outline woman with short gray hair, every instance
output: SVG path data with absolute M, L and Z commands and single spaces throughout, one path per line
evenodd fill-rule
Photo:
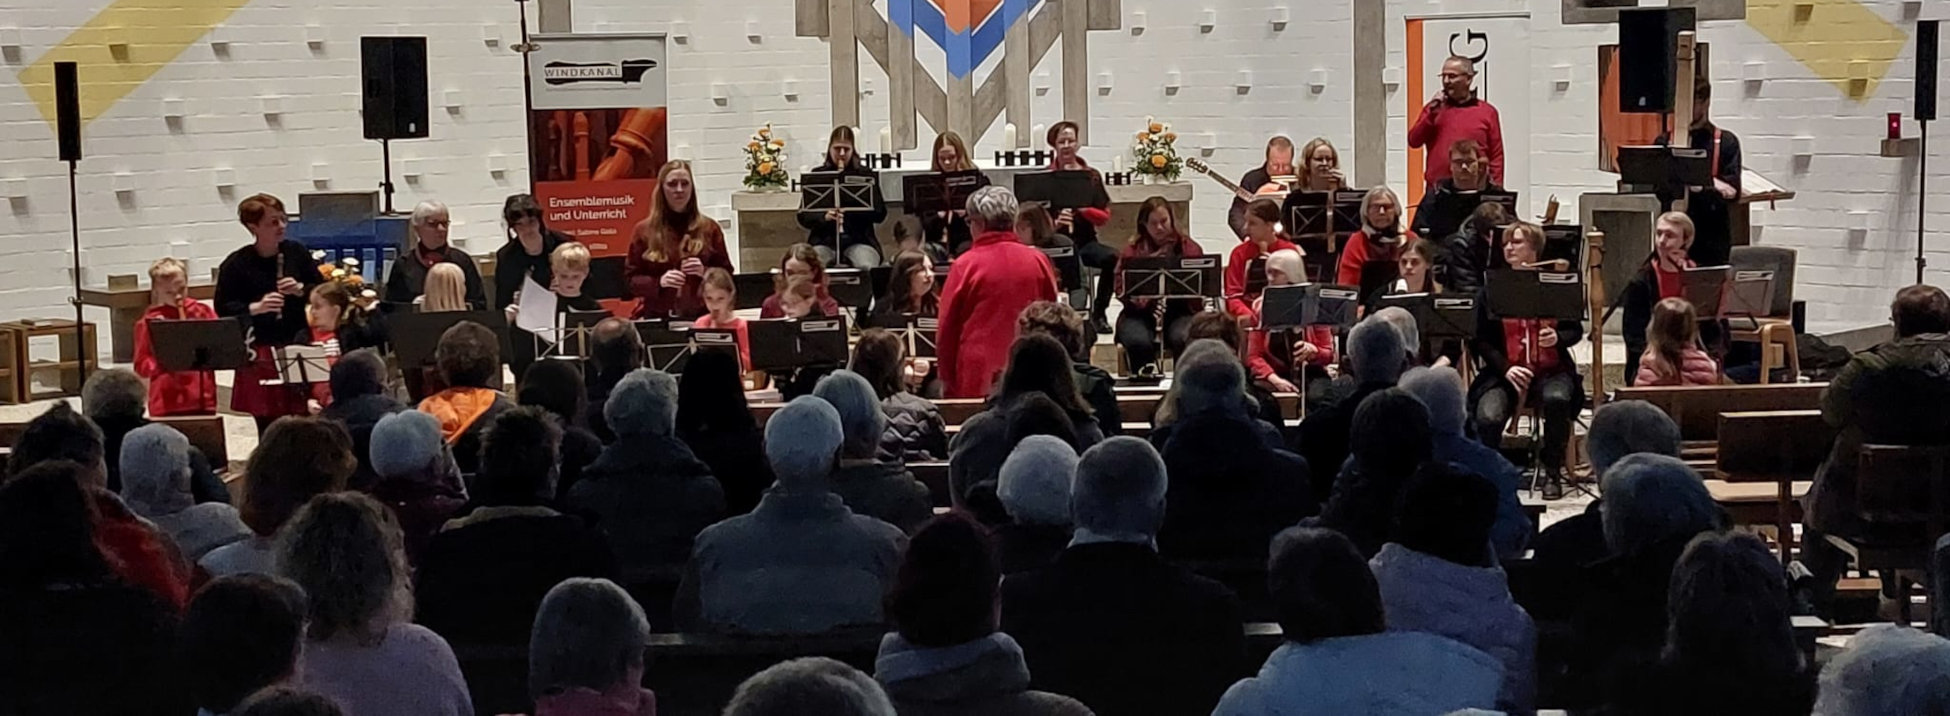
M 536 716 L 569 716 L 583 714 L 655 714 L 656 695 L 642 686 L 650 625 L 642 609 L 626 591 L 607 579 L 572 578 L 562 582 L 549 591 L 536 614 L 529 648 L 529 692 L 536 704 Z
M 465 299 L 470 308 L 481 309 L 487 306 L 480 270 L 472 257 L 449 243 L 449 234 L 452 224 L 451 213 L 445 205 L 434 201 L 424 201 L 415 207 L 409 223 L 409 245 L 401 248 L 399 257 L 392 262 L 385 285 L 384 300 L 389 303 L 410 304 L 422 293 L 429 270 L 440 263 L 456 264 L 465 276 Z
M 976 235 L 972 248 L 954 263 L 944 287 L 939 316 L 937 354 L 945 398 L 982 398 L 1006 364 L 1009 349 L 1015 338 L 1017 317 L 1033 302 L 1057 300 L 1059 277 L 1052 263 L 1041 251 L 1021 243 L 1013 230 L 1018 203 L 1011 190 L 992 186 L 977 190 L 966 203 L 971 229 Z

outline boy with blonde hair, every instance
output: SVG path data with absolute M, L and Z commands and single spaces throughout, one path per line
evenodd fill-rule
M 213 320 L 219 318 L 212 307 L 189 297 L 186 264 L 178 258 L 165 257 L 155 261 L 148 270 L 152 285 L 150 306 L 134 326 L 134 371 L 149 381 L 148 410 L 152 417 L 176 415 L 212 415 L 216 413 L 217 389 L 213 371 L 163 371 L 155 357 L 149 334 L 149 322 L 164 320 Z

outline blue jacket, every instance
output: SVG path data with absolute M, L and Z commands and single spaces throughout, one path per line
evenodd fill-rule
M 1448 462 L 1487 479 L 1496 487 L 1499 497 L 1497 516 L 1491 531 L 1491 541 L 1500 562 L 1522 557 L 1534 527 L 1518 496 L 1522 475 L 1521 470 L 1498 452 L 1464 435 L 1437 432 L 1434 436 L 1431 453 L 1434 459 Z
M 1460 565 L 1390 542 L 1371 561 L 1390 630 L 1429 633 L 1454 639 L 1484 652 L 1501 662 L 1506 674 L 1498 707 L 1510 713 L 1528 713 L 1534 710 L 1536 629 L 1532 619 L 1510 594 L 1506 573 L 1499 567 L 1484 568 Z
M 1236 682 L 1225 694 L 1212 716 L 1339 716 L 1349 714 L 1396 714 L 1404 716 L 1432 716 L 1470 708 L 1493 710 L 1503 675 L 1502 666 L 1491 656 L 1448 638 L 1417 632 L 1386 632 L 1377 634 L 1325 639 L 1308 644 L 1286 642 L 1272 653 L 1256 676 Z
M 901 530 L 877 519 L 853 514 L 839 496 L 830 492 L 788 493 L 774 489 L 766 493 L 753 513 L 728 519 L 704 530 L 697 538 L 691 563 L 697 579 L 702 621 L 713 631 L 773 635 L 816 634 L 847 626 L 882 624 L 882 601 L 906 544 Z

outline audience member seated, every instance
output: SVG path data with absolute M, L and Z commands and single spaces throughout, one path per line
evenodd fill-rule
M 642 609 L 623 588 L 606 579 L 569 578 L 548 591 L 536 613 L 529 648 L 529 693 L 536 705 L 535 716 L 656 716 L 656 695 L 642 686 L 651 627 Z
M 737 359 L 724 353 L 707 351 L 694 354 L 681 377 L 676 418 L 678 435 L 698 459 L 705 463 L 723 489 L 727 517 L 746 514 L 756 507 L 763 493 L 773 482 L 771 467 L 767 461 L 761 433 L 743 392 Z
M 387 386 L 388 366 L 378 353 L 366 348 L 346 353 L 333 365 L 330 380 L 333 401 L 320 412 L 319 417 L 339 422 L 347 431 L 359 464 L 347 487 L 353 489 L 366 489 L 378 480 L 370 461 L 371 430 L 382 417 L 409 409 L 393 397 Z
M 115 557 L 96 546 L 100 541 L 96 510 L 76 463 L 55 459 L 16 473 L 0 489 L 0 615 L 0 712 L 26 714 L 182 714 L 190 704 L 171 652 L 176 624 L 176 607 L 147 587 L 124 579 L 110 563 Z
M 1208 310 L 1195 314 L 1187 328 L 1187 339 L 1190 344 L 1209 339 L 1220 341 L 1239 359 L 1245 362 L 1249 380 L 1246 391 L 1254 417 L 1284 432 L 1284 414 L 1273 392 L 1251 379 L 1252 366 L 1247 357 L 1251 346 L 1247 332 L 1238 319 L 1219 311 Z M 1159 426 L 1154 424 L 1154 436 Z
M 1395 327 L 1401 337 L 1407 356 L 1405 369 L 1424 365 L 1419 352 L 1422 344 L 1419 326 L 1413 314 L 1406 309 L 1398 306 L 1389 306 L 1381 308 L 1373 313 L 1373 318 Z
M 232 714 L 240 703 L 256 691 L 292 680 L 298 667 L 308 607 L 306 595 L 294 582 L 264 575 L 241 575 L 217 579 L 199 591 L 190 603 L 178 633 L 177 649 L 183 673 L 201 714 Z
M 1534 582 L 1540 592 L 1525 605 L 1538 620 L 1563 620 L 1575 606 L 1576 582 L 1585 566 L 1610 556 L 1603 533 L 1603 500 L 1594 500 L 1583 512 L 1565 518 L 1539 533 L 1533 545 L 1532 565 L 1539 578 Z M 1660 408 L 1642 400 L 1610 402 L 1595 411 L 1587 434 L 1586 450 L 1594 475 L 1603 476 L 1611 466 L 1628 455 L 1646 453 L 1678 458 L 1681 454 L 1681 435 L 1677 424 Z
M 1004 462 L 998 479 L 997 498 L 1010 520 L 993 528 L 999 566 L 1004 576 L 1052 565 L 1072 538 L 1072 521 L 1070 511 L 1071 486 L 1079 457 L 1071 445 L 1054 436 L 1034 435 L 1022 439 Z
M 1828 716 L 1881 716 L 1889 714 L 1940 714 L 1950 710 L 1950 652 L 1950 640 L 1903 625 L 1879 624 L 1857 633 L 1850 641 L 1847 649 L 1835 656 L 1821 673 L 1814 712 Z
M 1657 663 L 1611 678 L 1610 710 L 1617 713 L 1668 714 L 1808 714 L 1814 702 L 1814 672 L 1805 661 L 1791 626 L 1791 600 L 1781 564 L 1762 541 L 1749 533 L 1703 533 L 1691 541 L 1673 570 L 1668 597 L 1669 629 Z
M 1485 479 L 1439 461 L 1424 464 L 1403 493 L 1390 541 L 1369 561 L 1391 630 L 1423 632 L 1447 637 L 1481 650 L 1502 663 L 1504 677 L 1497 708 L 1510 713 L 1534 712 L 1537 630 L 1530 616 L 1513 600 L 1506 576 L 1489 549 L 1498 509 L 1498 488 Z
M 1149 441 L 1160 450 L 1173 437 L 1180 410 L 1183 377 L 1190 368 L 1211 363 L 1239 362 L 1239 353 L 1235 347 L 1218 339 L 1194 339 L 1174 362 L 1173 380 L 1154 412 Z M 1251 423 L 1247 432 L 1271 449 L 1284 448 L 1284 437 L 1272 421 L 1256 417 L 1261 409 L 1255 407 L 1256 395 L 1249 384 L 1242 393 Z M 1199 315 L 1216 317 L 1223 322 L 1230 323 L 1222 314 L 1208 312 Z M 1275 403 L 1271 410 L 1278 416 L 1278 407 Z
M 178 611 L 187 601 L 191 567 L 165 533 L 132 512 L 116 494 L 105 489 L 106 473 L 101 432 L 94 424 L 60 401 L 28 422 L 8 459 L 9 474 L 17 475 L 34 466 L 46 462 L 67 461 L 80 468 L 73 473 L 91 499 L 95 538 L 119 576 L 128 582 L 151 590 Z
M 1335 483 L 1332 496 L 1323 506 L 1316 524 L 1346 534 L 1366 558 L 1375 556 L 1387 540 L 1402 492 L 1419 467 L 1432 457 L 1432 434 L 1428 409 L 1411 395 L 1398 388 L 1390 388 L 1367 397 L 1354 412 L 1352 426 L 1352 455 Z
M 338 423 L 314 418 L 287 417 L 277 420 L 266 430 L 246 464 L 240 517 L 253 534 L 250 538 L 214 549 L 197 562 L 200 567 L 217 577 L 235 574 L 279 574 L 275 537 L 297 510 L 317 495 L 347 490 L 347 479 L 356 467 L 349 436 Z
M 928 488 L 917 480 L 900 461 L 881 461 L 877 455 L 888 422 L 872 386 L 860 375 L 843 370 L 822 378 L 812 395 L 830 403 L 840 415 L 844 439 L 838 464 L 829 479 L 830 489 L 841 497 L 855 514 L 876 518 L 911 533 L 932 515 L 932 504 Z
M 489 329 L 477 323 L 461 322 L 446 330 L 436 346 L 436 362 L 448 387 L 420 402 L 418 409 L 439 418 L 446 442 L 452 447 L 455 459 L 463 475 L 475 475 L 479 466 L 480 435 L 497 414 L 515 406 L 502 394 L 503 374 L 499 354 L 499 338 Z
M 473 511 L 449 522 L 429 541 L 416 570 L 417 621 L 457 644 L 524 644 L 536 609 L 547 592 L 562 580 L 574 577 L 611 577 L 615 572 L 614 559 L 604 538 L 575 517 L 564 515 L 549 506 L 555 493 L 551 478 L 560 432 L 550 419 L 536 408 L 519 408 L 499 415 L 484 437 L 484 471 L 477 477 Z
M 1179 414 L 1161 451 L 1170 476 L 1165 519 L 1159 533 L 1160 551 L 1171 558 L 1218 561 L 1240 558 L 1263 560 L 1266 546 L 1273 535 L 1316 511 L 1318 505 L 1312 500 L 1306 463 L 1291 452 L 1269 446 L 1255 435 L 1265 424 L 1249 416 L 1244 369 L 1234 352 L 1219 349 L 1212 357 L 1192 361 L 1190 349 L 1173 385 Z M 1223 348 L 1222 344 L 1207 340 L 1194 345 Z
M 605 408 L 607 421 L 618 437 L 585 471 L 585 478 L 569 494 L 568 503 L 576 510 L 596 516 L 596 527 L 607 539 L 627 580 L 636 582 L 641 575 L 683 566 L 699 532 L 725 516 L 724 491 L 706 466 L 676 437 L 677 383 L 668 373 L 644 369 L 632 373 L 617 385 Z
M 1054 301 L 1038 301 L 1025 308 L 1017 318 L 1018 335 L 1045 334 L 1057 340 L 1070 355 L 1077 389 L 1091 409 L 1102 434 L 1108 437 L 1122 434 L 1121 417 L 1114 388 L 1116 379 L 1108 372 L 1090 362 L 1090 352 L 1095 336 L 1087 332 L 1083 316 L 1070 306 Z
M 1345 343 L 1355 388 L 1337 402 L 1315 409 L 1311 406 L 1299 429 L 1299 452 L 1310 467 L 1313 494 L 1316 501 L 1324 504 L 1332 495 L 1339 474 L 1349 454 L 1349 435 L 1355 411 L 1368 396 L 1394 386 L 1406 368 L 1406 346 L 1397 330 L 1389 324 L 1376 320 L 1365 320 L 1351 330 Z
M 378 479 L 372 487 L 365 491 L 390 509 L 402 528 L 404 545 L 411 564 L 418 564 L 418 558 L 428 540 L 467 503 L 468 497 L 451 454 L 441 437 L 441 426 L 433 416 L 417 411 L 405 411 L 381 418 L 371 432 L 371 460 Z
M 284 576 L 297 583 L 309 597 L 309 616 L 299 682 L 334 701 L 353 714 L 404 714 L 472 716 L 470 696 L 455 656 L 445 640 L 426 628 L 408 622 L 411 612 L 409 574 L 397 524 L 381 504 L 360 492 L 317 495 L 298 512 L 280 540 L 278 564 Z
M 151 423 L 144 417 L 147 389 L 140 377 L 125 369 L 109 368 L 92 372 L 82 388 L 81 412 L 102 431 L 108 491 L 120 493 L 122 489 L 120 458 L 124 437 L 133 431 Z M 203 453 L 192 446 L 189 455 L 192 470 L 190 488 L 196 502 L 230 502 L 229 493 Z
M 793 401 L 773 415 L 765 426 L 765 448 L 777 481 L 753 512 L 713 525 L 698 536 L 680 600 L 695 596 L 699 627 L 710 631 L 778 635 L 814 634 L 848 626 L 880 625 L 883 621 L 882 599 L 895 571 L 905 539 L 900 530 L 880 520 L 853 514 L 827 484 L 844 441 L 839 413 L 827 402 L 808 396 Z M 680 623 L 691 605 L 680 601 Z
M 957 714 L 1011 716 L 1089 716 L 1090 710 L 1068 697 L 1028 690 L 1031 678 L 1022 649 L 1010 635 L 997 630 L 998 587 L 1001 576 L 987 529 L 964 513 L 951 513 L 930 521 L 913 535 L 887 599 L 888 616 L 897 629 L 883 638 L 873 674 L 903 716 Z
M 741 684 L 723 712 L 723 716 L 805 716 L 812 713 L 827 716 L 897 716 L 887 696 L 872 678 L 847 664 L 825 657 L 805 657 L 779 663 L 754 675 Z
M 1268 588 L 1276 604 L 1285 642 L 1269 656 L 1255 677 L 1239 681 L 1226 691 L 1213 716 L 1254 716 L 1262 714 L 1442 714 L 1467 709 L 1489 709 L 1495 704 L 1504 669 L 1494 657 L 1448 637 L 1412 630 L 1389 630 L 1377 581 L 1352 542 L 1330 529 L 1292 528 L 1274 538 L 1268 565 Z
M 605 318 L 592 329 L 589 366 L 587 375 L 588 389 L 583 421 L 604 443 L 613 442 L 615 437 L 608 427 L 603 414 L 605 403 L 610 392 L 629 373 L 643 367 L 646 356 L 645 347 L 640 333 L 631 322 L 618 318 Z
M 345 716 L 346 712 L 332 699 L 324 695 L 287 686 L 274 686 L 251 696 L 227 716 Z
M 1156 550 L 1156 534 L 1165 517 L 1167 482 L 1165 463 L 1146 441 L 1118 436 L 1088 450 L 1078 465 L 1072 500 L 1076 537 L 1051 567 L 1010 576 L 1002 585 L 1002 630 L 1018 637 L 1029 662 L 1033 688 L 1074 697 L 1102 716 L 1207 713 L 1243 666 L 1245 648 L 1239 602 L 1225 586 L 1162 560 Z
M 1950 297 L 1936 287 L 1919 285 L 1902 289 L 1891 305 L 1895 339 L 1858 354 L 1836 375 L 1822 396 L 1823 418 L 1840 431 L 1804 502 L 1803 563 L 1815 576 L 1815 604 L 1824 610 L 1847 561 L 1846 553 L 1825 539 L 1830 536 L 1859 541 L 1914 539 L 1927 543 L 1928 537 L 1897 527 L 1873 525 L 1856 508 L 1856 463 L 1862 445 L 1942 445 L 1950 441 L 1950 377 L 1943 368 L 1950 359 Z M 1885 588 L 1885 597 L 1894 599 L 1894 592 Z M 1886 588 L 1895 580 L 1884 578 Z
M 1438 368 L 1415 368 L 1400 379 L 1400 387 L 1421 402 L 1429 411 L 1432 460 L 1453 464 L 1488 481 L 1498 495 L 1495 521 L 1489 533 L 1498 563 L 1521 558 L 1536 526 L 1524 509 L 1518 494 L 1523 472 L 1499 452 L 1466 435 L 1467 411 L 1465 385 L 1455 368 L 1445 366 Z
M 251 533 L 230 504 L 217 502 L 196 503 L 192 494 L 191 446 L 181 433 L 166 425 L 152 424 L 132 430 L 122 442 L 122 499 L 132 513 L 148 521 L 174 542 L 185 558 L 193 562 L 216 548 L 248 538 Z
M 1009 439 L 1008 425 L 1020 401 L 1027 395 L 1039 393 L 1056 402 L 1070 418 L 1080 451 L 1103 441 L 1103 436 L 1093 416 L 1093 411 L 1078 392 L 1069 356 L 1061 344 L 1048 335 L 1024 335 L 1012 346 L 1008 367 L 989 402 L 989 408 L 969 418 L 950 444 L 950 485 L 958 506 L 973 486 L 996 479 L 1001 465 L 1015 446 Z
M 565 496 L 581 478 L 585 468 L 597 459 L 604 447 L 603 441 L 581 423 L 585 410 L 585 383 L 582 371 L 573 360 L 542 360 L 531 365 L 523 375 L 517 394 L 518 405 L 541 407 L 555 419 L 562 431 L 559 471 L 556 487 L 558 495 Z
M 1647 344 L 1638 363 L 1635 386 L 1715 385 L 1722 382 L 1720 366 L 1701 346 L 1700 322 L 1694 306 L 1683 298 L 1667 298 L 1660 301 L 1653 307 L 1647 335 Z
M 882 460 L 896 462 L 916 462 L 942 460 L 948 456 L 945 422 L 939 410 L 933 403 L 909 390 L 908 374 L 919 369 L 908 365 L 900 336 L 882 329 L 869 329 L 862 334 L 851 357 L 850 370 L 868 380 L 878 398 L 887 423 L 876 454 Z

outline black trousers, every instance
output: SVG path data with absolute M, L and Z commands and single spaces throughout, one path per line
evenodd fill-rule
M 1540 457 L 1546 469 L 1561 470 L 1565 457 L 1574 422 L 1583 406 L 1582 381 L 1576 371 L 1562 371 L 1534 377 L 1528 395 L 1528 404 L 1540 408 L 1544 423 Z M 1500 449 L 1504 429 L 1519 407 L 1516 388 L 1502 375 L 1482 375 L 1471 390 L 1472 420 L 1478 440 L 1491 449 Z
M 1128 307 L 1121 313 L 1115 328 L 1115 341 L 1125 351 L 1130 369 L 1135 375 L 1143 366 L 1157 364 L 1159 360 L 1158 323 L 1152 311 Z M 1169 307 L 1165 312 L 1163 337 L 1165 346 L 1176 356 L 1185 349 L 1192 312 L 1180 307 Z
M 1114 284 L 1118 260 L 1116 251 L 1100 242 L 1091 241 L 1078 246 L 1076 250 L 1080 260 L 1084 265 L 1099 270 L 1099 276 L 1090 314 L 1091 319 L 1101 319 L 1105 318 L 1108 307 L 1114 296 Z

